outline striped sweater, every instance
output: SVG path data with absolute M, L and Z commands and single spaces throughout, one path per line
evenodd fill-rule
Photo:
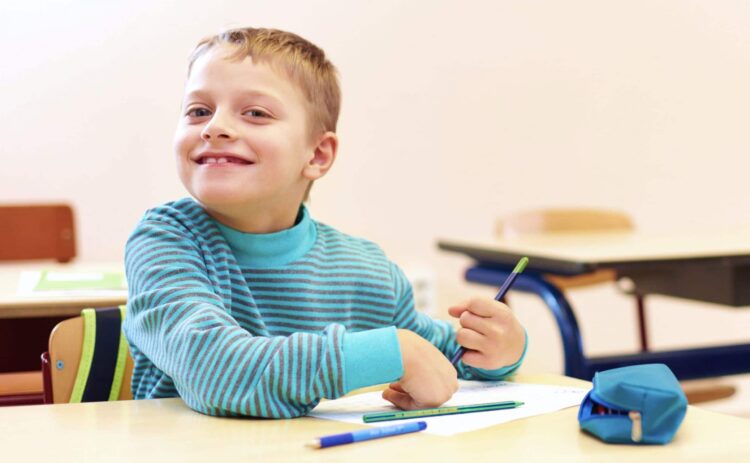
M 129 288 L 128 311 L 124 328 L 135 364 L 131 391 L 136 399 L 180 396 L 190 407 L 204 414 L 288 418 L 306 414 L 323 398 L 336 398 L 356 388 L 398 380 L 404 372 L 395 328 L 414 330 L 448 356 L 457 348 L 451 324 L 433 320 L 414 309 L 411 286 L 400 269 L 388 259 L 376 244 L 346 235 L 311 219 L 304 205 L 293 228 L 270 234 L 249 234 L 233 230 L 213 220 L 194 200 L 184 199 L 148 210 L 127 242 L 125 262 Z M 497 379 L 509 375 L 520 363 L 492 371 L 472 368 L 459 363 L 459 377 Z

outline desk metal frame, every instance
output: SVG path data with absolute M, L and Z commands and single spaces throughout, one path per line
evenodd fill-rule
M 535 294 L 541 298 L 554 315 L 560 332 L 564 351 L 565 375 L 587 380 L 591 379 L 595 372 L 623 366 L 646 363 L 663 363 L 669 366 L 679 379 L 694 379 L 744 373 L 750 372 L 750 344 L 740 344 L 715 347 L 640 353 L 623 355 L 594 357 L 589 358 L 585 356 L 577 320 L 570 304 L 562 292 L 555 286 L 546 280 L 541 273 L 528 270 L 517 278 L 512 290 Z M 468 269 L 465 276 L 468 281 L 492 285 L 505 280 L 515 265 L 481 261 Z

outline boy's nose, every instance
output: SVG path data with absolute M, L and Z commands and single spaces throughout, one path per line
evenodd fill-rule
M 228 139 L 234 138 L 234 133 L 229 122 L 225 120 L 216 113 L 205 127 L 201 133 L 201 138 L 205 140 Z

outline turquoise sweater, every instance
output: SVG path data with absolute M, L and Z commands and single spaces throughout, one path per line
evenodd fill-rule
M 415 311 L 411 286 L 400 269 L 388 259 L 376 244 L 346 235 L 311 219 L 303 206 L 296 224 L 291 229 L 269 234 L 247 234 L 218 224 L 192 199 L 184 199 L 148 210 L 127 242 L 125 263 L 129 287 L 128 312 L 124 326 L 135 365 L 132 381 L 133 394 L 136 399 L 180 396 L 194 410 L 211 415 L 236 415 L 283 418 L 305 415 L 323 398 L 336 398 L 356 388 L 398 380 L 404 374 L 395 327 L 415 331 L 449 357 L 457 347 L 451 325 Z M 458 364 L 460 378 L 500 379 L 515 371 L 519 363 L 492 372 Z

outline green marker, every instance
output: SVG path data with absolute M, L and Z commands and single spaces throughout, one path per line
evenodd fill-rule
M 495 301 L 500 301 L 506 294 L 517 277 L 526 267 L 529 261 L 528 257 L 522 257 L 517 264 L 500 289 L 495 297 Z M 451 359 L 451 364 L 455 366 L 458 361 L 463 355 L 465 351 L 464 347 L 459 347 L 456 351 Z
M 477 404 L 471 405 L 443 407 L 415 410 L 392 412 L 386 412 L 370 414 L 364 414 L 363 421 L 367 423 L 427 417 L 490 411 L 516 408 L 524 404 L 524 402 L 514 401 Z

